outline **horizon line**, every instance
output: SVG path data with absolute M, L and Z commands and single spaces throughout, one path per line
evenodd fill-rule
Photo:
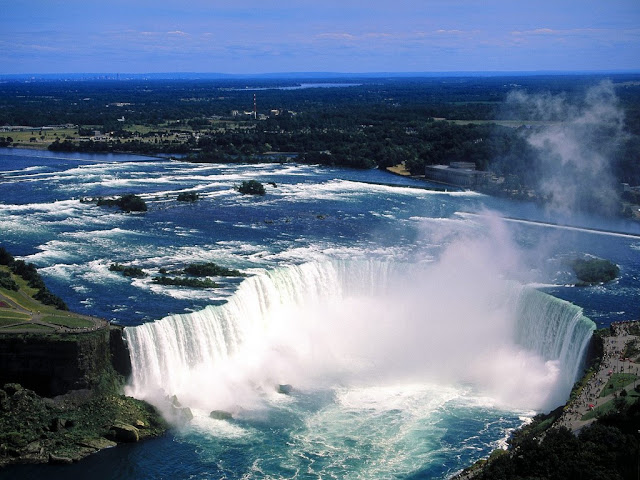
M 287 77 L 291 78 L 308 77 L 322 78 L 335 77 L 408 77 L 472 76 L 555 75 L 616 74 L 640 74 L 640 69 L 548 70 L 478 70 L 424 71 L 395 71 L 391 72 L 381 71 L 355 72 L 321 71 L 303 71 L 248 73 L 202 72 L 195 71 L 135 72 L 82 72 L 0 73 L 0 78 L 33 77 L 76 77 L 80 76 L 121 77 L 152 77 L 171 76 L 175 77 L 186 76 L 224 77 L 229 78 L 272 77 Z

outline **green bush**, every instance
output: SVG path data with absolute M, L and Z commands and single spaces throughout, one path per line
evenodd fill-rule
M 18 291 L 20 286 L 16 283 L 8 272 L 0 271 L 0 287 L 9 290 Z
M 45 288 L 41 288 L 33 297 L 35 299 L 46 305 L 52 306 L 59 310 L 68 310 L 66 303 L 59 297 L 53 294 Z
M 14 262 L 14 260 L 13 256 L 9 253 L 7 251 L 4 247 L 0 247 L 0 265 L 4 265 L 9 266 Z
M 117 206 L 122 210 L 126 212 L 138 211 L 141 212 L 147 211 L 147 206 L 143 199 L 136 195 L 132 194 L 127 194 L 115 199 L 109 199 L 99 198 L 97 202 L 97 206 L 110 206 L 108 207 Z
M 199 194 L 195 192 L 183 192 L 179 194 L 178 193 L 177 201 L 186 202 L 194 202 L 198 200 L 199 198 Z
M 196 263 L 188 265 L 184 270 L 184 273 L 189 275 L 201 277 L 208 276 L 230 276 L 237 277 L 246 276 L 238 270 L 222 267 L 214 263 L 209 263 L 195 264 Z
M 260 195 L 265 195 L 266 191 L 263 184 L 255 180 L 250 180 L 248 181 L 243 181 L 241 185 L 238 187 L 238 191 L 243 194 Z

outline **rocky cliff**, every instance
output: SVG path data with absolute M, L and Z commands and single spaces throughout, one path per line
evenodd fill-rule
M 91 331 L 61 334 L 19 333 L 0 335 L 0 428 L 0 467 L 14 463 L 70 463 L 98 450 L 124 442 L 131 442 L 162 434 L 168 426 L 152 406 L 121 394 L 123 385 L 131 370 L 130 356 L 120 327 L 111 326 Z
M 51 397 L 61 395 L 73 390 L 94 388 L 104 381 L 104 373 L 112 368 L 121 375 L 128 376 L 131 370 L 129 354 L 122 337 L 121 327 L 111 327 L 88 332 L 58 335 L 28 334 L 29 333 L 0 335 L 0 386 L 9 383 L 18 383 L 44 397 Z

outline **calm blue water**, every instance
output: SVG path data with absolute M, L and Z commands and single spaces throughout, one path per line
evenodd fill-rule
M 501 200 L 469 192 L 424 190 L 428 184 L 376 171 L 359 171 L 300 165 L 203 165 L 139 156 L 66 154 L 2 148 L 0 152 L 0 243 L 16 256 L 36 264 L 51 290 L 65 299 L 70 308 L 131 327 L 176 314 L 198 312 L 210 305 L 221 305 L 238 290 L 238 279 L 217 279 L 222 287 L 211 291 L 153 285 L 151 278 L 160 268 L 179 269 L 193 262 L 213 262 L 254 274 L 293 265 L 336 260 L 369 260 L 427 266 L 447 261 L 473 282 L 458 281 L 447 290 L 455 293 L 485 288 L 477 270 L 465 275 L 468 264 L 532 286 L 579 305 L 599 326 L 640 317 L 640 238 L 498 220 L 502 216 L 607 229 L 634 234 L 640 233 L 638 225 L 586 216 L 566 218 L 530 204 Z M 256 409 L 228 424 L 197 416 L 193 424 L 154 441 L 104 452 L 71 467 L 28 467 L 1 473 L 42 478 L 107 478 L 444 478 L 487 454 L 537 408 L 517 401 L 505 403 L 467 384 L 432 380 L 388 386 L 390 384 L 336 385 L 284 398 L 270 396 Z M 584 254 L 607 258 L 621 265 L 621 277 L 611 284 L 585 289 L 575 288 L 564 260 Z M 127 214 L 80 201 L 81 198 L 136 193 L 144 198 L 150 210 L 143 214 Z M 241 196 L 233 187 L 250 178 L 264 182 L 268 192 L 264 197 Z M 107 269 L 114 262 L 143 268 L 151 275 L 144 279 L 127 279 Z M 198 191 L 201 199 L 193 205 L 175 201 L 181 191 Z

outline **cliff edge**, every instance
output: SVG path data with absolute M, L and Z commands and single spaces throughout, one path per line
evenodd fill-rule
M 155 408 L 144 402 L 122 395 L 124 383 L 131 372 L 131 362 L 122 329 L 102 319 L 69 312 L 63 301 L 48 291 L 33 265 L 15 259 L 0 246 L 0 387 L 0 467 L 15 463 L 71 463 L 101 449 L 162 434 L 168 427 Z
M 4 385 L 0 391 L 0 467 L 15 463 L 71 463 L 101 449 L 160 435 L 166 431 L 167 425 L 156 410 L 146 403 L 120 394 L 131 365 L 120 327 L 112 326 L 91 332 L 74 334 L 0 334 L 0 384 Z

